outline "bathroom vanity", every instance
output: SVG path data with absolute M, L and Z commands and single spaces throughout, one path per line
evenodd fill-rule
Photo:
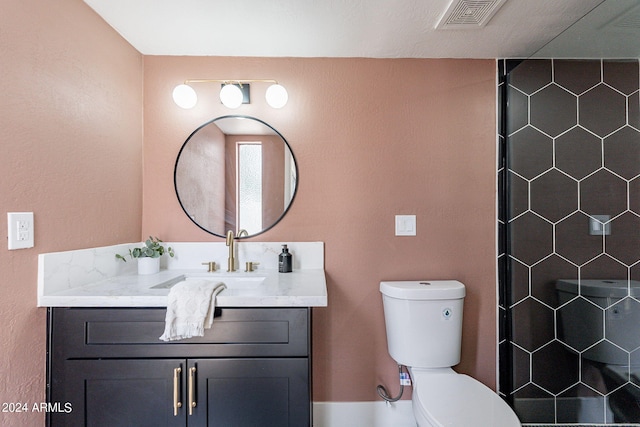
M 39 305 L 48 307 L 48 349 L 47 400 L 63 410 L 48 414 L 48 426 L 105 425 L 166 426 L 311 426 L 311 309 L 327 304 L 325 275 L 313 253 L 322 257 L 323 244 L 291 244 L 300 256 L 307 254 L 306 261 L 299 260 L 292 273 L 280 274 L 271 266 L 278 260 L 272 256 L 280 244 L 242 243 L 239 256 L 253 258 L 267 268 L 253 272 L 207 272 L 188 264 L 196 262 L 191 258 L 169 261 L 157 275 L 143 276 L 121 271 L 122 265 L 113 266 L 105 256 L 113 257 L 114 248 L 97 248 L 81 254 L 62 253 L 41 255 L 39 266 Z M 167 342 L 158 340 L 164 329 L 167 295 L 172 284 L 192 276 L 230 283 L 217 297 L 214 321 L 203 337 Z M 202 244 L 173 243 L 176 254 L 202 253 Z M 207 243 L 205 254 L 216 254 L 218 243 Z M 100 269 L 99 280 L 89 277 Z M 73 263 L 92 262 L 81 268 Z
M 51 426 L 103 425 L 108 426 L 234 426 L 310 426 L 310 308 L 218 308 L 213 326 L 201 337 L 166 343 L 158 340 L 164 329 L 165 310 L 156 308 L 53 308 L 49 310 L 50 333 L 50 402 L 70 402 L 72 410 L 68 413 L 51 413 Z

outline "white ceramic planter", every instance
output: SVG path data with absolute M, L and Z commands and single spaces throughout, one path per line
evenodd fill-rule
M 159 272 L 160 268 L 160 258 L 142 257 L 144 258 L 138 258 L 138 275 L 146 275 L 155 274 Z

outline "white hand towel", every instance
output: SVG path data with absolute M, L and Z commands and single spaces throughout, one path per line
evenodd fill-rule
M 159 339 L 165 341 L 184 339 L 204 335 L 204 329 L 209 329 L 213 322 L 215 307 L 215 299 L 218 293 L 227 287 L 223 284 L 205 280 L 190 280 L 177 283 L 169 291 L 164 333 Z

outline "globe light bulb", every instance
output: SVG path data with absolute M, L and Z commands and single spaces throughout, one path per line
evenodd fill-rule
M 271 107 L 276 108 L 282 108 L 287 103 L 288 99 L 288 94 L 285 88 L 281 85 L 277 84 L 273 84 L 267 88 L 265 96 L 267 102 Z
M 220 100 L 226 107 L 234 109 L 239 107 L 243 101 L 243 94 L 241 89 L 237 86 L 233 84 L 227 84 L 222 87 L 220 94 Z
M 191 109 L 196 105 L 197 101 L 197 95 L 193 88 L 186 84 L 180 84 L 174 88 L 172 95 L 175 103 L 180 107 L 184 109 Z

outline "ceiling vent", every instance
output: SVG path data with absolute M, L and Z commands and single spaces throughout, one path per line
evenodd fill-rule
M 478 29 L 484 27 L 497 11 L 507 0 L 453 0 L 436 26 L 436 29 Z

